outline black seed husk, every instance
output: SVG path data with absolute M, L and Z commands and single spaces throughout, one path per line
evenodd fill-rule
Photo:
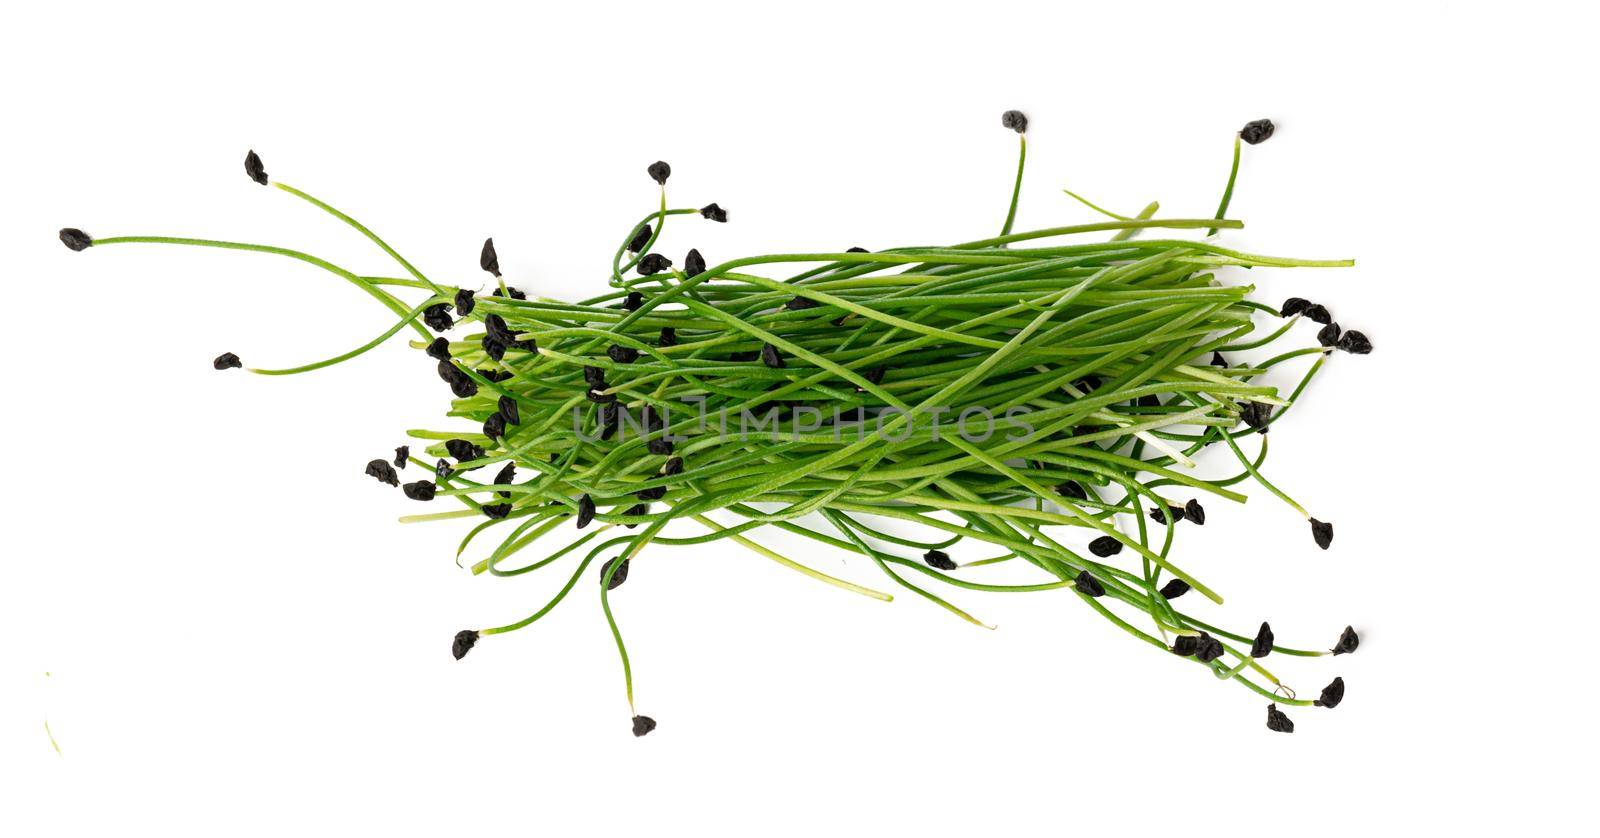
M 453 639 L 452 648 L 453 657 L 457 660 L 461 659 L 474 647 L 480 636 L 478 631 L 472 630 L 464 630 L 457 633 Z
M 651 178 L 659 184 L 664 185 L 671 173 L 671 169 L 670 165 L 663 161 L 656 161 L 646 169 Z
M 616 363 L 621 364 L 630 364 L 637 360 L 639 353 L 637 349 L 620 345 L 614 344 L 607 348 L 607 354 L 610 359 Z
M 501 276 L 497 253 L 491 236 L 485 240 L 480 253 L 480 268 L 498 278 Z M 467 309 L 458 309 L 464 316 L 470 309 L 470 305 Z
M 1335 677 L 1321 692 L 1319 698 L 1314 701 L 1314 705 L 1331 709 L 1338 706 L 1342 702 L 1345 692 L 1345 685 L 1341 677 Z
M 434 469 L 435 475 L 442 479 L 449 477 L 452 472 L 452 469 L 447 459 L 440 458 L 436 463 Z
M 1214 352 L 1210 362 L 1212 366 L 1224 368 L 1228 367 L 1228 363 L 1224 357 L 1218 352 Z
M 431 329 L 437 332 L 441 332 L 450 329 L 454 324 L 449 312 L 450 308 L 448 304 L 439 303 L 427 307 L 423 313 L 424 323 Z
M 631 507 L 623 513 L 626 516 L 634 517 L 648 515 L 650 511 L 650 504 L 646 503 L 640 503 Z M 629 523 L 624 526 L 630 529 L 637 527 L 637 523 Z
M 1333 528 L 1331 523 L 1321 521 L 1310 517 L 1309 521 L 1315 543 L 1322 549 L 1329 549 L 1333 538 Z
M 956 570 L 957 565 L 946 553 L 940 550 L 934 549 L 926 552 L 923 557 L 926 564 L 936 569 L 944 571 Z
M 1275 124 L 1269 119 L 1260 119 L 1249 122 L 1240 130 L 1239 135 L 1242 140 L 1248 144 L 1254 145 L 1263 142 L 1272 136 L 1275 130 Z
M 484 335 L 481 339 L 480 343 L 485 355 L 493 360 L 498 361 L 502 360 L 508 348 L 507 343 L 495 336 L 491 335 Z
M 1110 557 L 1121 552 L 1123 545 L 1119 540 L 1109 535 L 1105 535 L 1096 538 L 1089 543 L 1088 548 L 1093 555 L 1102 558 Z
M 633 734 L 637 737 L 642 737 L 654 730 L 657 726 L 656 721 L 650 717 L 641 715 L 637 715 L 632 718 L 632 728 Z
M 635 493 L 636 497 L 644 501 L 653 501 L 661 499 L 666 493 L 666 487 L 655 487 L 641 490 Z
M 505 428 L 505 420 L 503 415 L 497 412 L 489 416 L 483 423 L 483 432 L 485 436 L 491 439 L 497 439 L 504 436 Z
M 1346 654 L 1354 652 L 1358 648 L 1360 640 L 1353 627 L 1347 626 L 1342 633 L 1332 651 L 1334 655 Z
M 435 497 L 436 485 L 432 482 L 423 480 L 405 484 L 402 488 L 408 498 L 420 501 L 430 501 Z
M 1282 305 L 1280 309 L 1280 316 L 1285 318 L 1304 313 L 1312 304 L 1309 300 L 1297 297 L 1289 297 Z
M 449 348 L 449 340 L 442 336 L 434 339 L 430 344 L 426 350 L 427 355 L 440 361 L 448 361 L 452 357 Z
M 672 263 L 670 259 L 658 253 L 650 253 L 641 258 L 636 267 L 637 272 L 643 276 L 650 276 L 661 272 L 671 267 Z
M 1135 400 L 1136 406 L 1145 407 L 1159 407 L 1161 404 L 1159 396 L 1154 394 L 1142 396 Z
M 1174 523 L 1180 522 L 1184 519 L 1185 513 L 1183 508 L 1174 506 L 1169 506 L 1164 510 L 1159 507 L 1152 508 L 1150 512 L 1150 517 L 1157 522 L 1165 524 L 1167 521 L 1167 515 L 1170 514 Z
M 1333 322 L 1331 314 L 1326 308 L 1320 304 L 1313 304 L 1308 306 L 1304 309 L 1303 314 L 1306 318 L 1320 324 L 1329 324 Z
M 462 317 L 469 315 L 475 309 L 475 296 L 469 289 L 459 289 L 454 296 L 454 306 L 458 314 Z
M 480 369 L 476 372 L 489 381 L 494 382 L 499 382 L 507 380 L 514 376 L 508 371 L 500 369 Z
M 1059 495 L 1063 497 L 1079 500 L 1088 500 L 1087 492 L 1083 486 L 1077 482 L 1069 480 L 1055 486 L 1054 491 Z
M 845 251 L 848 253 L 870 253 L 870 251 L 865 248 L 857 246 L 852 246 Z
M 512 505 L 508 501 L 495 504 L 485 504 L 480 507 L 482 512 L 488 517 L 492 519 L 501 519 L 507 517 L 512 510 Z
M 790 299 L 784 304 L 784 308 L 788 310 L 803 310 L 815 308 L 821 305 L 816 301 L 806 297 L 797 296 Z
M 1364 333 L 1356 330 L 1350 330 L 1343 333 L 1339 340 L 1337 345 L 1339 349 L 1351 354 L 1362 355 L 1369 354 L 1372 350 L 1372 344 Z
M 268 175 L 264 168 L 263 162 L 256 152 L 249 150 L 244 162 L 245 171 L 252 180 L 261 185 L 267 185 L 269 181 Z
M 1028 123 L 1027 117 L 1021 112 L 1017 110 L 1007 110 L 1002 115 L 1002 126 L 1020 134 L 1025 133 Z
M 1330 323 L 1319 330 L 1317 334 L 1317 340 L 1322 346 L 1331 347 L 1336 346 L 1339 342 L 1341 334 L 1341 328 L 1338 323 Z
M 1197 639 L 1197 646 L 1194 654 L 1197 660 L 1208 663 L 1222 656 L 1225 650 L 1221 642 L 1208 634 L 1202 632 Z
M 1199 502 L 1195 499 L 1191 499 L 1184 505 L 1184 518 L 1193 522 L 1197 525 L 1204 525 L 1205 521 L 1205 511 Z
M 1078 592 L 1091 597 L 1099 597 L 1104 595 L 1105 591 L 1101 583 L 1085 570 L 1077 575 L 1074 580 L 1074 586 Z
M 409 445 L 402 445 L 395 448 L 394 466 L 399 469 L 405 469 L 410 455 Z
M 718 222 L 726 222 L 728 218 L 727 212 L 716 203 L 712 203 L 700 209 L 700 213 L 704 218 Z
M 682 473 L 684 467 L 682 457 L 671 457 L 662 467 L 661 473 L 666 476 L 673 476 Z
M 506 294 L 510 299 L 519 300 L 526 300 L 526 293 L 515 287 L 507 286 L 506 290 Z M 499 295 L 498 289 L 496 290 L 495 295 Z
M 484 454 L 483 448 L 465 439 L 454 438 L 446 441 L 445 445 L 447 452 L 459 462 L 466 462 L 482 458 Z
M 1247 426 L 1263 434 L 1269 432 L 1269 422 L 1273 409 L 1272 405 L 1259 402 L 1247 402 L 1240 407 L 1240 417 Z
M 643 303 L 643 294 L 637 291 L 633 291 L 628 294 L 622 303 L 622 309 L 630 312 L 639 310 Z
M 92 238 L 81 230 L 76 228 L 62 228 L 58 235 L 61 242 L 70 249 L 76 252 L 81 252 L 93 244 Z
M 1264 621 L 1261 625 L 1251 647 L 1250 655 L 1253 659 L 1267 656 L 1273 650 L 1274 635 L 1268 623 Z
M 512 485 L 515 479 L 515 463 L 508 461 L 500 471 L 495 475 L 494 482 L 495 485 Z M 504 499 L 510 499 L 510 492 L 502 490 L 497 492 L 498 496 Z
M 483 319 L 487 335 L 507 344 L 515 341 L 515 334 L 510 329 L 503 317 L 497 314 L 490 314 Z
M 475 396 L 479 390 L 477 384 L 464 373 L 459 373 L 458 377 L 450 381 L 450 386 L 454 395 L 460 398 L 469 398 Z
M 674 443 L 664 438 L 656 438 L 648 441 L 647 446 L 648 451 L 654 455 L 667 455 L 672 453 L 674 449 Z
M 219 370 L 224 370 L 232 368 L 242 368 L 242 363 L 238 356 L 231 352 L 226 352 L 216 357 L 213 362 L 214 369 Z
M 634 236 L 629 242 L 627 246 L 627 250 L 632 253 L 638 253 L 646 247 L 652 236 L 653 230 L 650 224 L 643 224 L 636 231 Z
M 1199 638 L 1191 635 L 1181 635 L 1175 638 L 1173 645 L 1170 649 L 1171 653 L 1186 657 L 1194 655 L 1198 647 Z
M 1180 579 L 1171 579 L 1159 591 L 1163 597 L 1170 600 L 1181 596 L 1191 590 L 1191 586 L 1186 582 Z
M 770 344 L 763 344 L 760 357 L 765 365 L 771 368 L 784 368 L 786 365 L 777 348 L 774 345 Z
M 663 348 L 677 345 L 678 342 L 675 328 L 671 327 L 663 327 L 658 337 L 658 346 Z
M 684 266 L 684 272 L 685 276 L 691 278 L 704 273 L 707 268 L 707 264 L 701 253 L 696 249 L 692 249 L 685 255 Z
M 1267 712 L 1267 728 L 1273 732 L 1294 733 L 1294 723 L 1288 716 L 1278 709 L 1276 704 L 1269 704 Z
M 590 365 L 583 366 L 583 372 L 585 383 L 592 388 L 604 388 L 606 383 L 605 380 L 605 372 L 602 368 Z
M 619 557 L 614 557 L 606 562 L 601 568 L 601 578 L 605 579 L 609 573 L 611 577 L 607 583 L 607 590 L 615 590 L 625 582 L 628 576 L 630 561 Z M 617 569 L 613 572 L 613 567 Z
M 507 424 L 520 424 L 520 410 L 516 401 L 512 397 L 505 395 L 501 395 L 498 400 L 497 405 L 499 413 L 505 420 Z
M 398 477 L 393 467 L 387 461 L 380 459 L 374 459 L 367 464 L 365 474 L 374 478 L 381 482 L 393 486 L 399 486 Z
M 577 528 L 581 529 L 587 526 L 593 519 L 596 512 L 596 508 L 592 499 L 587 493 L 580 497 L 578 504 L 577 523 Z

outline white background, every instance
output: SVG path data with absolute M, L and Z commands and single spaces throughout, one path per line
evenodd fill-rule
M 173 5 L 83 3 L 11 10 L 0 38 L 3 279 L 8 303 L 0 586 L 0 833 L 11 835 L 1093 833 L 1348 835 L 1354 829 L 1574 826 L 1593 773 L 1574 758 L 1593 742 L 1593 498 L 1577 486 L 1592 449 L 1595 146 L 1590 13 L 1552 4 L 1103 4 L 573 4 Z M 1377 343 L 1370 357 L 1338 356 L 1275 434 L 1269 474 L 1339 528 L 1332 551 L 1316 551 L 1297 516 L 1257 489 L 1246 507 L 1213 500 L 1206 528 L 1184 527 L 1176 555 L 1229 598 L 1218 618 L 1247 629 L 1270 618 L 1282 643 L 1327 647 L 1347 622 L 1363 632 L 1360 652 L 1336 659 L 1274 661 L 1304 695 L 1341 673 L 1350 693 L 1337 711 L 1299 711 L 1293 737 L 1264 730 L 1264 700 L 1136 643 L 1064 594 L 955 596 L 998 631 L 976 629 L 909 595 L 885 606 L 807 581 L 735 547 L 651 551 L 614 599 L 634 657 L 640 707 L 662 725 L 647 739 L 632 738 L 614 649 L 588 585 L 536 627 L 487 640 L 460 664 L 445 652 L 456 629 L 509 622 L 543 604 L 557 577 L 472 578 L 451 561 L 462 522 L 402 527 L 393 518 L 419 509 L 360 473 L 414 427 L 447 427 L 431 362 L 398 343 L 321 374 L 272 380 L 208 367 L 224 349 L 271 367 L 338 353 L 382 330 L 390 315 L 335 277 L 271 256 L 140 247 L 67 252 L 55 230 L 208 236 L 297 246 L 371 273 L 396 270 L 351 230 L 241 173 L 244 150 L 259 150 L 271 174 L 352 211 L 440 281 L 478 283 L 477 244 L 493 234 L 512 283 L 572 299 L 599 292 L 614 243 L 656 198 L 644 165 L 670 160 L 673 204 L 729 206 L 734 223 L 669 226 L 668 253 L 698 247 L 709 256 L 971 240 L 1000 226 L 1016 144 L 998 120 L 1007 107 L 1030 114 L 1030 165 L 1019 228 L 1090 220 L 1062 185 L 1129 214 L 1156 198 L 1169 216 L 1208 215 L 1225 176 L 1231 133 L 1250 118 L 1274 117 L 1279 134 L 1246 156 L 1227 241 L 1268 254 L 1358 258 L 1356 270 L 1235 273 L 1270 301 L 1310 295 Z M 796 557 L 866 584 L 882 585 L 873 568 L 803 545 Z

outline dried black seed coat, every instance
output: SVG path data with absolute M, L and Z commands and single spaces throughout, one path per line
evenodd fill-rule
M 483 448 L 465 439 L 455 438 L 446 441 L 445 446 L 447 452 L 459 462 L 465 462 L 479 459 L 483 457 L 485 452 Z
M 503 395 L 498 398 L 497 406 L 499 414 L 502 416 L 507 424 L 520 424 L 520 410 L 516 400 L 507 395 Z
M 485 436 L 491 439 L 496 439 L 504 437 L 505 427 L 505 419 L 503 415 L 497 412 L 489 416 L 483 423 L 483 432 Z
M 454 324 L 449 312 L 450 308 L 448 304 L 439 303 L 427 307 L 423 313 L 424 323 L 431 329 L 437 332 L 441 332 L 452 328 Z
M 592 499 L 587 493 L 580 497 L 578 504 L 577 522 L 577 528 L 581 529 L 587 526 L 593 519 L 596 513 L 596 508 Z
M 770 368 L 784 368 L 786 365 L 777 348 L 773 345 L 769 343 L 763 345 L 760 356 L 764 364 Z
M 636 230 L 635 234 L 629 242 L 627 246 L 627 250 L 632 253 L 638 253 L 646 247 L 651 239 L 653 232 L 652 226 L 647 223 L 642 225 Z
M 646 169 L 651 178 L 661 185 L 664 185 L 671 173 L 671 169 L 670 165 L 663 161 L 656 161 Z
M 817 301 L 806 297 L 796 296 L 787 301 L 783 307 L 788 310 L 803 310 L 815 308 L 820 305 Z
M 685 276 L 691 278 L 699 275 L 705 272 L 707 268 L 707 264 L 701 253 L 696 249 L 692 249 L 685 255 L 684 266 L 684 272 Z
M 213 361 L 213 367 L 217 370 L 224 370 L 232 368 L 242 368 L 242 363 L 238 356 L 231 352 L 226 352 L 216 357 Z
M 495 485 L 504 485 L 508 486 L 513 484 L 515 480 L 515 463 L 508 461 L 500 471 L 496 475 L 493 481 Z M 504 499 L 510 499 L 510 492 L 502 490 L 497 492 L 498 496 Z
M 404 469 L 410 456 L 409 445 L 402 445 L 395 448 L 394 466 L 399 469 Z
M 605 372 L 602 368 L 590 365 L 586 365 L 583 369 L 584 380 L 587 385 L 592 388 L 603 388 L 606 386 L 605 377 Z
M 490 314 L 483 319 L 487 335 L 496 339 L 506 344 L 510 344 L 516 340 L 516 335 L 509 327 L 503 317 L 497 314 Z
M 957 564 L 946 553 L 940 550 L 934 549 L 926 552 L 923 557 L 925 563 L 929 566 L 942 571 L 949 571 L 957 569 Z
M 1099 597 L 1105 595 L 1105 590 L 1101 583 L 1085 570 L 1077 575 L 1074 580 L 1074 586 L 1078 592 L 1090 597 Z
M 700 213 L 704 218 L 718 222 L 725 223 L 728 219 L 727 212 L 716 203 L 712 203 L 700 209 Z
M 1325 550 L 1329 548 L 1333 539 L 1333 528 L 1331 523 L 1321 521 L 1310 517 L 1309 521 L 1315 542 L 1320 548 Z
M 648 441 L 647 446 L 648 451 L 654 455 L 667 455 L 672 453 L 674 449 L 674 443 L 664 438 L 656 438 Z
M 1246 425 L 1260 433 L 1267 433 L 1269 429 L 1269 422 L 1273 409 L 1272 405 L 1259 402 L 1246 402 L 1240 409 L 1240 417 Z
M 440 458 L 436 463 L 434 469 L 435 475 L 441 479 L 449 477 L 452 472 L 452 468 L 446 459 Z
M 1198 661 L 1208 663 L 1222 656 L 1225 650 L 1221 642 L 1208 634 L 1202 633 L 1198 638 L 1194 655 Z
M 402 488 L 408 498 L 420 501 L 430 501 L 435 497 L 436 486 L 432 481 L 418 481 L 405 484 Z
M 1157 522 L 1165 524 L 1169 513 L 1174 524 L 1180 522 L 1185 518 L 1185 513 L 1183 507 L 1169 506 L 1164 510 L 1160 507 L 1151 508 L 1150 517 Z
M 1176 637 L 1170 651 L 1174 654 L 1187 657 L 1194 655 L 1198 647 L 1199 638 L 1191 635 L 1181 635 Z
M 666 270 L 673 265 L 670 259 L 658 253 L 650 253 L 641 258 L 636 268 L 637 272 L 643 276 L 650 276 Z
M 508 347 L 507 343 L 501 339 L 493 335 L 484 335 L 480 341 L 482 349 L 486 356 L 496 361 L 500 361 L 503 359 Z
M 646 503 L 640 503 L 631 507 L 623 513 L 626 516 L 635 517 L 648 515 L 650 512 L 650 505 Z M 638 523 L 628 523 L 623 526 L 631 529 L 636 527 Z
M 636 311 L 642 306 L 644 298 L 642 292 L 634 291 L 628 294 L 622 303 L 622 309 L 630 312 Z
M 491 236 L 485 240 L 480 253 L 480 269 L 490 273 L 497 278 L 501 277 L 497 253 Z M 470 309 L 470 305 L 467 310 L 458 308 L 461 314 L 466 315 Z
M 391 486 L 399 486 L 398 476 L 389 462 L 381 459 L 374 459 L 367 464 L 365 474 Z
M 673 327 L 663 327 L 658 337 L 658 346 L 663 348 L 667 347 L 676 346 L 678 342 L 676 332 Z
M 1285 318 L 1304 313 L 1312 304 L 1309 300 L 1297 297 L 1289 297 L 1282 305 L 1280 309 L 1280 316 Z
M 616 363 L 621 364 L 630 364 L 637 360 L 639 353 L 637 349 L 616 344 L 614 344 L 607 348 L 607 354 L 610 359 Z
M 1338 706 L 1342 702 L 1345 692 L 1345 685 L 1341 677 L 1335 677 L 1321 692 L 1319 698 L 1314 701 L 1314 705 L 1331 709 Z
M 1275 130 L 1275 124 L 1269 119 L 1259 119 L 1247 123 L 1239 132 L 1240 138 L 1247 144 L 1256 145 L 1270 138 Z
M 1088 495 L 1086 489 L 1078 482 L 1069 480 L 1055 486 L 1054 491 L 1062 497 L 1079 500 L 1088 500 Z
M 1277 708 L 1276 704 L 1269 704 L 1267 715 L 1267 728 L 1273 732 L 1294 733 L 1294 723 L 1289 717 Z
M 636 497 L 644 501 L 653 501 L 661 499 L 666 493 L 666 487 L 661 486 L 641 490 L 635 493 Z
M 1317 334 L 1317 340 L 1322 346 L 1329 347 L 1337 346 L 1340 340 L 1341 334 L 1341 328 L 1338 323 L 1330 323 L 1319 330 Z
M 845 251 L 848 253 L 870 253 L 871 251 L 861 247 L 857 246 L 852 246 Z
M 267 185 L 269 180 L 262 161 L 258 154 L 252 150 L 248 150 L 244 163 L 245 171 L 252 180 L 261 185 Z
M 615 557 L 607 561 L 601 569 L 601 578 L 606 579 L 608 573 L 610 577 L 606 585 L 608 591 L 617 589 L 627 580 L 630 564 L 630 560 Z M 613 573 L 612 567 L 616 567 Z
M 449 340 L 441 336 L 434 339 L 425 351 L 428 356 L 440 361 L 449 361 L 452 356 L 449 349 Z
M 632 728 L 633 734 L 637 737 L 642 737 L 656 729 L 657 725 L 656 721 L 650 717 L 641 715 L 637 715 L 632 718 Z
M 475 645 L 479 638 L 479 632 L 474 630 L 464 630 L 457 633 L 453 639 L 452 648 L 453 657 L 457 660 L 462 659 Z
M 1326 307 L 1320 304 L 1313 304 L 1306 307 L 1303 312 L 1303 315 L 1314 322 L 1325 325 L 1329 324 L 1333 322 L 1331 314 Z
M 1178 598 L 1191 590 L 1191 586 L 1183 580 L 1179 579 L 1171 579 L 1159 591 L 1162 596 L 1168 600 Z
M 1332 650 L 1332 654 L 1336 655 L 1352 653 L 1359 647 L 1359 637 L 1352 627 L 1347 626 L 1342 633 L 1335 646 Z
M 93 244 L 92 238 L 81 230 L 76 228 L 62 228 L 58 235 L 61 242 L 70 249 L 76 252 L 81 252 Z
M 684 469 L 684 464 L 681 457 L 672 457 L 662 466 L 661 473 L 666 476 L 673 476 L 682 473 Z
M 502 519 L 508 516 L 512 510 L 512 504 L 508 502 L 502 502 L 495 504 L 485 504 L 480 507 L 482 512 L 488 517 L 492 519 Z
M 1350 330 L 1343 333 L 1339 340 L 1337 345 L 1339 349 L 1351 354 L 1362 355 L 1370 354 L 1373 348 L 1371 342 L 1364 333 L 1357 330 Z
M 1120 541 L 1110 535 L 1103 535 L 1092 540 L 1088 546 L 1089 551 L 1097 557 L 1104 558 L 1116 555 L 1122 551 L 1123 545 Z
M 1184 505 L 1184 518 L 1193 522 L 1197 525 L 1204 525 L 1206 517 L 1205 511 L 1199 502 L 1195 499 L 1191 499 Z
M 1259 658 L 1267 656 L 1272 651 L 1275 638 L 1269 624 L 1264 621 L 1252 643 L 1250 654 L 1251 658 Z
M 1017 110 L 1007 110 L 1002 115 L 1002 126 L 1021 134 L 1027 130 L 1028 120 L 1026 116 L 1021 112 Z
M 476 303 L 474 293 L 467 289 L 459 289 L 454 296 L 454 306 L 459 316 L 464 317 L 468 315 L 474 310 Z

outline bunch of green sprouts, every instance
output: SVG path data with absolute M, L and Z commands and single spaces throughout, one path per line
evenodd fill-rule
M 1270 137 L 1270 122 L 1250 123 L 1237 137 L 1226 189 L 1214 218 L 1156 218 L 1157 203 L 1130 217 L 1112 213 L 1072 194 L 1107 220 L 1022 232 L 1012 231 L 1026 160 L 1025 117 L 1008 111 L 1003 122 L 1021 139 L 1015 185 L 1000 234 L 953 245 L 748 256 L 710 265 L 694 250 L 678 265 L 657 250 L 667 223 L 685 215 L 725 222 L 721 207 L 669 208 L 666 164 L 649 167 L 660 188 L 660 205 L 628 230 L 612 259 L 608 292 L 576 303 L 528 297 L 505 284 L 491 240 L 479 262 L 495 279 L 491 294 L 433 281 L 357 220 L 299 189 L 269 178 L 254 151 L 245 165 L 252 178 L 311 203 L 362 233 L 401 267 L 405 276 L 363 275 L 296 249 L 234 242 L 153 236 L 98 238 L 63 229 L 62 240 L 75 250 L 123 243 L 159 243 L 255 251 L 309 262 L 360 289 L 396 315 L 393 326 L 347 353 L 287 369 L 248 368 L 263 376 L 302 373 L 351 360 L 409 329 L 455 395 L 447 415 L 481 426 L 470 430 L 412 430 L 424 450 L 370 463 L 367 473 L 392 486 L 408 464 L 431 473 L 403 487 L 415 501 L 448 501 L 459 509 L 405 516 L 402 521 L 476 520 L 457 553 L 493 529 L 499 544 L 471 566 L 472 573 L 519 577 L 579 555 L 560 591 L 534 612 L 508 623 L 458 633 L 452 649 L 459 659 L 483 637 L 515 632 L 551 613 L 598 560 L 597 594 L 619 651 L 635 735 L 653 730 L 655 721 L 634 711 L 632 674 L 610 597 L 648 546 L 729 541 L 802 575 L 852 594 L 889 602 L 891 592 L 835 577 L 758 541 L 768 527 L 857 555 L 888 583 L 983 627 L 944 591 L 1069 593 L 1131 636 L 1268 698 L 1270 729 L 1294 727 L 1277 705 L 1334 707 L 1343 697 L 1338 678 L 1315 700 L 1300 698 L 1263 664 L 1268 653 L 1309 657 L 1353 651 L 1358 641 L 1350 629 L 1327 651 L 1280 646 L 1264 622 L 1254 637 L 1200 621 L 1173 602 L 1190 591 L 1220 604 L 1223 597 L 1172 558 L 1178 529 L 1205 523 L 1201 496 L 1244 502 L 1237 486 L 1251 479 L 1308 520 L 1318 545 L 1327 548 L 1333 530 L 1263 476 L 1268 429 L 1284 417 L 1335 348 L 1363 354 L 1371 346 L 1359 332 L 1340 333 L 1321 306 L 1294 298 L 1280 310 L 1250 299 L 1252 286 L 1223 284 L 1217 271 L 1232 267 L 1341 267 L 1354 263 L 1267 257 L 1221 247 L 1209 235 L 1243 225 L 1226 217 L 1244 142 Z M 1299 320 L 1327 323 L 1317 338 L 1252 364 L 1232 364 L 1227 354 L 1292 342 Z M 1212 445 L 1225 448 L 1240 464 L 1236 475 L 1197 477 L 1195 455 Z M 1040 581 L 1007 585 L 984 582 L 982 567 L 1006 562 L 1032 565 Z M 1267 371 L 1304 357 L 1312 361 L 1288 396 L 1261 382 Z M 528 548 L 563 530 L 577 534 L 546 555 L 528 559 Z M 1283 322 L 1260 336 L 1258 320 L 1282 315 Z M 243 365 L 231 352 L 216 360 L 219 369 Z M 1202 241 L 1166 231 L 1206 231 Z

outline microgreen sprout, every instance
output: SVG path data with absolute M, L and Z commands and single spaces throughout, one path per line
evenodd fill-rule
M 1016 179 L 999 234 L 951 244 L 752 255 L 712 264 L 692 248 L 678 270 L 658 247 L 683 224 L 729 221 L 719 204 L 679 208 L 668 202 L 669 165 L 652 163 L 649 211 L 620 223 L 606 291 L 573 303 L 533 296 L 506 285 L 493 238 L 484 240 L 477 266 L 495 279 L 487 294 L 465 279 L 437 282 L 344 212 L 274 178 L 254 151 L 245 158 L 248 177 L 323 210 L 362 235 L 398 266 L 397 276 L 357 272 L 301 251 L 270 245 L 165 236 L 92 237 L 73 227 L 58 234 L 73 252 L 135 242 L 228 249 L 292 259 L 317 267 L 378 302 L 393 319 L 390 330 L 349 352 L 295 368 L 247 370 L 270 375 L 306 372 L 349 361 L 405 331 L 452 393 L 449 430 L 414 430 L 392 458 L 369 461 L 365 474 L 417 501 L 453 506 L 401 520 L 477 519 L 461 549 L 490 528 L 503 536 L 471 572 L 515 577 L 571 560 L 568 581 L 546 604 L 514 622 L 457 632 L 451 654 L 461 660 L 481 639 L 524 629 L 559 605 L 600 559 L 598 596 L 618 651 L 635 736 L 655 730 L 656 721 L 635 711 L 632 669 L 609 595 L 627 580 L 632 562 L 672 547 L 728 543 L 820 584 L 883 602 L 894 594 L 831 575 L 761 542 L 762 533 L 782 532 L 860 559 L 859 567 L 967 622 L 990 627 L 945 597 L 955 592 L 1068 594 L 1132 637 L 1269 699 L 1268 729 L 1291 733 L 1294 723 L 1279 707 L 1338 706 L 1345 683 L 1336 677 L 1315 701 L 1299 699 L 1262 661 L 1353 653 L 1360 641 L 1350 627 L 1327 652 L 1281 646 L 1266 622 L 1253 637 L 1210 624 L 1174 602 L 1191 591 L 1219 605 L 1223 596 L 1183 567 L 1174 549 L 1182 521 L 1205 524 L 1207 501 L 1241 503 L 1239 484 L 1251 479 L 1308 521 L 1317 547 L 1329 549 L 1333 530 L 1264 476 L 1267 431 L 1283 419 L 1334 349 L 1361 356 L 1373 349 L 1366 334 L 1336 326 L 1326 306 L 1296 296 L 1275 307 L 1252 299 L 1253 286 L 1226 283 L 1230 268 L 1340 268 L 1352 262 L 1257 256 L 1193 235 L 1241 228 L 1227 213 L 1245 146 L 1273 136 L 1273 123 L 1258 119 L 1236 133 L 1227 186 L 1212 218 L 1161 218 L 1156 203 L 1134 217 L 1110 212 L 1090 222 L 1013 233 L 1027 152 L 1027 117 L 1008 110 L 1000 120 L 1020 141 Z M 1266 378 L 1299 359 L 1312 362 L 1287 395 Z M 1002 584 L 984 574 L 999 562 L 1024 566 L 1036 581 Z M 1201 453 L 1238 462 L 1231 475 L 1204 476 Z M 399 484 L 411 451 L 433 478 Z M 565 532 L 567 541 L 541 558 L 523 558 L 529 547 Z M 215 369 L 243 368 L 237 354 L 216 357 Z M 1252 349 L 1289 345 L 1259 361 Z M 645 577 L 626 596 L 649 595 Z

